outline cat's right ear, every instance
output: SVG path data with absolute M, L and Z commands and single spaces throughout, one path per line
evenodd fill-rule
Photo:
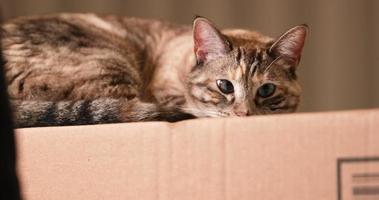
M 297 66 L 299 62 L 301 57 L 302 51 L 305 41 L 306 36 L 308 31 L 308 26 L 304 24 L 302 25 L 296 26 L 292 28 L 280 36 L 272 45 L 269 50 L 269 54 L 270 53 L 275 57 L 280 57 L 284 59 L 287 63 L 288 64 L 292 66 Z
M 198 63 L 203 63 L 217 58 L 226 55 L 231 49 L 230 43 L 226 39 L 221 33 L 210 21 L 203 17 L 197 17 L 194 19 L 193 26 L 194 50 L 196 58 Z

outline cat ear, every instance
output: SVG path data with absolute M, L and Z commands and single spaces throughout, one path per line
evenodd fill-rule
M 232 49 L 229 43 L 226 39 L 214 25 L 210 21 L 205 18 L 201 17 L 197 17 L 194 19 L 193 26 L 194 49 L 196 57 L 198 63 L 203 63 L 214 59 L 224 55 L 228 53 Z
M 270 54 L 274 55 L 274 57 L 279 57 L 279 56 L 284 59 L 287 63 L 288 64 L 292 66 L 297 66 L 300 60 L 305 40 L 308 30 L 308 26 L 304 24 L 305 25 L 302 25 L 296 26 L 290 29 L 285 33 L 280 36 L 273 44 L 270 48 L 269 51 Z

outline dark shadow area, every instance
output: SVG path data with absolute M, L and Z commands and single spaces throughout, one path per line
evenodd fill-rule
M 20 194 L 18 181 L 16 173 L 16 158 L 15 141 L 12 126 L 10 107 L 7 96 L 5 80 L 4 73 L 4 60 L 0 54 L 0 182 L 1 186 L 0 193 L 0 200 L 16 200 L 20 199 Z

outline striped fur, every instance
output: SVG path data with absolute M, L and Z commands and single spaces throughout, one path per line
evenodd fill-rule
M 179 110 L 167 110 L 160 108 L 155 105 L 134 100 L 113 99 L 107 98 L 102 98 L 90 101 L 86 100 L 53 102 L 43 101 L 13 101 L 15 122 L 16 127 L 51 126 L 74 125 L 96 124 L 105 123 L 133 122 L 142 121 L 168 121 L 173 122 L 181 120 L 193 118 L 191 114 L 184 113 Z
M 3 54 L 6 62 L 5 71 L 8 82 L 8 91 L 14 108 L 15 118 L 18 127 L 90 124 L 159 120 L 174 121 L 195 117 L 216 117 L 293 112 L 298 105 L 301 91 L 296 76 L 296 68 L 299 62 L 306 32 L 306 26 L 297 26 L 285 33 L 276 40 L 253 31 L 241 30 L 227 30 L 219 31 L 211 22 L 204 18 L 195 18 L 193 27 L 176 25 L 158 21 L 114 16 L 101 16 L 93 14 L 57 14 L 52 15 L 16 18 L 5 22 L 1 27 Z M 277 89 L 273 97 L 261 98 L 256 95 L 260 86 L 269 82 L 275 84 Z M 216 85 L 217 79 L 226 79 L 233 83 L 234 94 L 223 94 Z

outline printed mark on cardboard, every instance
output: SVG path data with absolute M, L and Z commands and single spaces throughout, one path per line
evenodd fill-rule
M 341 158 L 337 160 L 337 176 L 338 200 L 379 200 L 379 157 L 362 157 L 360 158 Z

